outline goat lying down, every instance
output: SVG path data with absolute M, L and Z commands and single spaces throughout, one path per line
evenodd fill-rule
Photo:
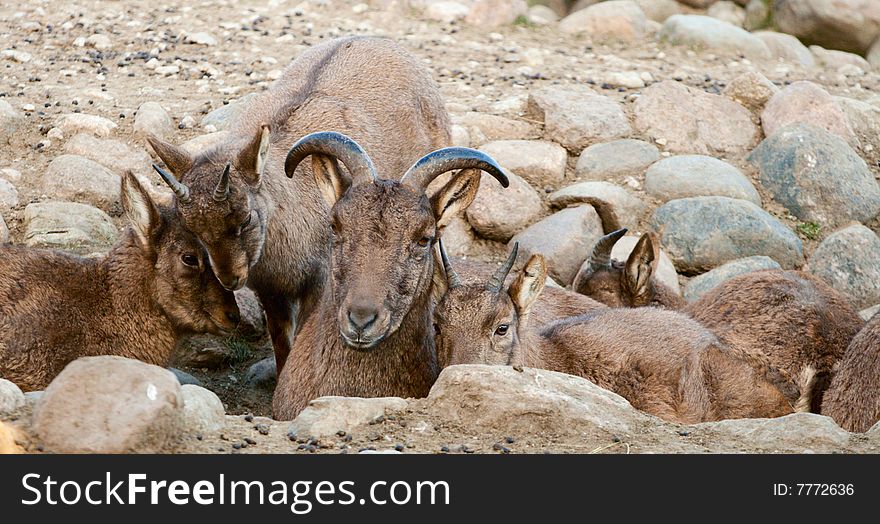
M 82 356 L 115 355 L 136 359 L 162 366 L 167 365 L 178 338 L 185 334 L 203 332 L 222 334 L 234 328 L 239 320 L 239 312 L 233 292 L 225 290 L 217 280 L 198 241 L 184 229 L 171 209 L 157 206 L 130 172 L 122 180 L 122 208 L 131 225 L 107 255 L 98 259 L 78 257 L 60 252 L 13 246 L 0 246 L 0 377 L 10 380 L 26 391 L 43 389 L 70 362 Z
M 532 256 L 512 283 L 505 290 L 504 281 L 518 251 L 515 246 L 508 261 L 486 284 L 462 284 L 453 267 L 441 250 L 447 275 L 448 289 L 435 310 L 436 342 L 440 366 L 469 363 L 522 365 L 567 373 L 583 377 L 626 398 L 636 408 L 671 422 L 688 423 L 750 417 L 776 417 L 793 412 L 792 405 L 798 395 L 794 384 L 781 375 L 760 355 L 749 354 L 725 343 L 698 323 L 685 315 L 656 308 L 618 309 L 600 309 L 588 314 L 560 320 L 538 328 L 530 328 L 530 310 L 544 287 L 548 267 L 541 255 Z

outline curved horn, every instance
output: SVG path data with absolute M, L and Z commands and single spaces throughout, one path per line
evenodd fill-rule
M 285 171 L 288 177 L 292 178 L 296 168 L 302 160 L 311 155 L 318 154 L 329 156 L 340 160 L 348 170 L 355 182 L 364 181 L 371 181 L 378 178 L 375 167 L 372 161 L 362 147 L 349 137 L 337 132 L 317 132 L 304 136 L 292 146 L 287 155 L 285 162 Z
M 157 173 L 161 176 L 166 183 L 172 190 L 180 203 L 187 204 L 191 201 L 189 188 L 180 182 L 170 173 L 159 167 L 157 164 L 153 163 L 152 166 Z
M 483 170 L 498 180 L 504 188 L 510 186 L 507 176 L 503 173 L 502 169 L 491 157 L 480 151 L 462 147 L 449 147 L 435 151 L 424 156 L 415 163 L 403 176 L 400 180 L 400 184 L 405 184 L 424 191 L 430 183 L 439 176 L 451 170 L 474 168 Z
M 438 242 L 441 258 L 446 275 L 448 287 L 451 289 L 459 287 L 462 285 L 460 278 L 454 270 L 448 257 L 441 238 Z
M 212 195 L 215 202 L 223 202 L 227 200 L 229 193 L 230 163 L 227 163 L 223 173 Z
M 515 242 L 513 249 L 505 262 L 495 273 L 486 284 L 486 289 L 498 293 L 501 289 L 515 261 L 518 253 L 518 242 Z
M 611 251 L 618 240 L 626 234 L 628 230 L 624 227 L 600 238 L 594 246 L 588 258 L 590 271 L 596 271 L 609 265 L 611 261 Z

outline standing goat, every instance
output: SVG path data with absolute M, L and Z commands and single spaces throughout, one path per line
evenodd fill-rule
M 484 153 L 466 148 L 445 148 L 429 154 L 415 162 L 399 180 L 379 178 L 377 170 L 364 150 L 350 138 L 338 133 L 324 132 L 303 137 L 290 151 L 285 165 L 288 177 L 306 176 L 294 170 L 309 155 L 319 155 L 327 160 L 313 167 L 314 176 L 331 209 L 329 227 L 332 238 L 329 282 L 314 313 L 308 318 L 294 344 L 289 364 L 280 371 L 273 403 L 275 419 L 292 419 L 313 399 L 323 395 L 425 397 L 439 372 L 433 341 L 432 310 L 436 299 L 434 247 L 443 227 L 475 199 L 483 169 L 507 188 L 508 182 L 500 167 Z M 462 169 L 429 199 L 425 192 L 429 183 L 445 172 Z M 337 159 L 346 166 L 350 176 L 340 169 Z
M 669 421 L 687 423 L 746 417 L 776 417 L 792 412 L 790 401 L 767 377 L 773 370 L 758 356 L 750 355 L 726 344 L 687 316 L 657 308 L 603 309 L 590 314 L 569 318 L 535 329 L 529 327 L 530 310 L 544 287 L 547 271 L 543 256 L 533 255 L 505 293 L 503 283 L 516 255 L 516 245 L 508 262 L 484 285 L 463 285 L 443 253 L 449 283 L 448 290 L 435 310 L 436 341 L 440 366 L 470 363 L 523 365 L 581 376 L 626 398 L 634 407 Z
M 821 413 L 831 417 L 843 428 L 855 432 L 866 432 L 880 420 L 880 315 L 875 314 L 850 343 L 836 370 L 824 397 Z
M 124 213 L 131 225 L 107 255 L 101 259 L 82 258 L 58 252 L 10 246 L 0 248 L 0 377 L 10 380 L 26 391 L 43 389 L 68 363 L 82 356 L 117 355 L 165 366 L 180 335 L 200 332 L 223 333 L 238 325 L 239 313 L 234 294 L 220 286 L 198 241 L 182 227 L 171 209 L 156 206 L 147 192 L 130 172 L 122 180 L 121 200 Z
M 599 240 L 575 280 L 574 289 L 608 305 L 633 307 L 653 305 L 682 311 L 735 346 L 754 352 L 763 352 L 773 365 L 797 380 L 801 394 L 797 409 L 820 413 L 823 395 L 831 379 L 833 368 L 864 323 L 847 298 L 820 279 L 808 273 L 790 270 L 766 270 L 747 273 L 724 281 L 689 305 L 655 278 L 659 251 L 656 238 L 649 234 L 643 235 L 625 264 L 610 260 L 611 247 L 626 231 L 620 229 Z
M 312 131 L 331 130 L 348 134 L 369 148 L 381 173 L 401 173 L 423 154 L 450 144 L 449 119 L 435 83 L 421 62 L 388 39 L 353 37 L 334 40 L 312 48 L 299 56 L 270 90 L 250 103 L 230 126 L 228 140 L 194 157 L 184 150 L 150 136 L 149 141 L 158 156 L 164 161 L 170 172 L 156 168 L 176 194 L 176 208 L 186 228 L 194 233 L 205 247 L 218 278 L 227 289 L 236 290 L 247 284 L 256 292 L 265 309 L 279 373 L 290 350 L 293 339 L 320 298 L 328 275 L 329 244 L 328 209 L 312 173 L 329 160 L 317 154 L 310 165 L 304 164 L 292 181 L 285 176 L 284 159 L 293 142 Z

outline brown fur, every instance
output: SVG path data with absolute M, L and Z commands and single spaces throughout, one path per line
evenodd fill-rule
M 821 414 L 832 417 L 842 428 L 855 432 L 866 432 L 880 419 L 880 315 L 875 315 L 854 338 L 847 349 L 825 394 Z
M 272 88 L 250 103 L 230 127 L 230 140 L 193 159 L 181 149 L 151 137 L 150 143 L 172 172 L 190 189 L 193 203 L 176 205 L 187 228 L 197 235 L 209 253 L 220 281 L 232 289 L 247 285 L 256 291 L 265 308 L 279 371 L 289 353 L 294 336 L 319 301 L 328 275 L 329 244 L 328 207 L 314 182 L 312 163 L 303 163 L 292 181 L 285 176 L 284 161 L 291 144 L 302 136 L 315 131 L 337 131 L 353 137 L 369 151 L 380 173 L 402 174 L 417 158 L 450 142 L 449 119 L 435 83 L 420 61 L 388 39 L 348 37 L 317 45 L 298 56 Z M 227 162 L 232 165 L 230 194 L 226 202 L 216 203 L 211 198 Z M 260 140 L 265 126 L 270 132 L 266 143 Z
M 547 268 L 541 256 L 533 256 L 505 293 L 488 290 L 483 286 L 470 284 L 449 289 L 434 312 L 438 328 L 436 340 L 441 366 L 466 363 L 519 364 L 582 376 L 627 398 L 636 408 L 670 421 L 686 423 L 745 417 L 774 417 L 793 412 L 790 402 L 765 376 L 767 369 L 752 357 L 726 344 L 687 316 L 657 308 L 601 309 L 589 314 L 561 320 L 539 328 L 529 328 L 529 310 L 542 290 Z
M 43 389 L 70 362 L 82 356 L 117 355 L 165 366 L 179 337 L 184 334 L 202 332 L 222 333 L 236 326 L 239 314 L 233 293 L 222 288 L 217 281 L 197 240 L 183 229 L 172 210 L 155 206 L 146 191 L 129 172 L 123 180 L 122 203 L 132 225 L 106 256 L 98 259 L 82 258 L 59 252 L 12 246 L 0 246 L 0 377 L 10 380 L 26 391 Z M 193 257 L 198 266 L 192 268 L 183 262 L 183 256 Z

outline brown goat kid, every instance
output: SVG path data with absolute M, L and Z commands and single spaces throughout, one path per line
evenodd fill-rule
M 537 329 L 529 328 L 529 311 L 544 287 L 547 270 L 543 257 L 534 254 L 505 293 L 503 287 L 504 275 L 495 275 L 486 285 L 457 285 L 454 269 L 446 264 L 450 282 L 448 291 L 435 309 L 436 341 L 440 366 L 470 363 L 523 365 L 581 376 L 624 397 L 636 408 L 669 421 L 688 423 L 747 417 L 775 417 L 793 412 L 790 402 L 765 376 L 767 369 L 754 365 L 758 360 L 726 345 L 710 332 L 686 316 L 675 312 L 652 308 L 598 310 L 593 313 L 562 320 Z
M 220 286 L 198 241 L 182 227 L 171 209 L 157 207 L 133 175 L 129 172 L 122 180 L 122 206 L 131 226 L 106 256 L 99 259 L 82 258 L 58 252 L 11 246 L 0 247 L 0 377 L 10 380 L 26 391 L 43 389 L 70 362 L 82 356 L 117 355 L 166 366 L 179 336 L 199 332 L 223 333 L 237 326 L 239 314 L 234 295 Z
M 303 175 L 294 171 L 299 163 L 308 156 L 318 154 L 330 160 L 314 166 L 314 175 L 323 195 L 332 206 L 329 229 L 332 233 L 329 281 L 316 311 L 308 318 L 296 340 L 287 365 L 280 372 L 273 402 L 275 419 L 293 419 L 312 399 L 326 395 L 370 397 L 384 396 L 425 397 L 438 374 L 431 319 L 436 297 L 434 247 L 444 226 L 472 202 L 480 185 L 480 169 L 488 172 L 506 187 L 508 182 L 500 167 L 484 153 L 464 148 L 447 148 L 428 154 L 416 162 L 399 180 L 380 178 L 369 157 L 357 143 L 340 133 L 315 133 L 303 138 L 292 148 L 287 159 L 287 174 L 294 177 Z M 462 169 L 429 199 L 425 192 L 428 184 L 441 174 Z M 337 159 L 347 167 L 348 175 L 338 166 Z
M 156 168 L 176 193 L 176 208 L 186 228 L 194 233 L 207 250 L 218 279 L 227 289 L 236 290 L 247 284 L 256 292 L 265 309 L 279 371 L 288 355 L 294 336 L 320 299 L 328 273 L 330 234 L 327 207 L 312 172 L 329 159 L 317 154 L 309 164 L 302 164 L 292 181 L 285 176 L 284 160 L 293 142 L 310 132 L 329 130 L 348 134 L 369 149 L 381 173 L 401 174 L 418 158 L 450 143 L 449 119 L 435 82 L 419 60 L 388 39 L 351 37 L 332 40 L 301 53 L 269 91 L 249 103 L 230 126 L 228 140 L 194 157 L 182 149 L 151 136 L 149 143 L 171 172 Z
M 608 305 L 632 307 L 652 305 L 681 311 L 735 346 L 754 353 L 763 352 L 773 365 L 796 380 L 801 393 L 797 410 L 821 412 L 822 397 L 831 379 L 833 369 L 864 322 L 847 299 L 820 279 L 808 273 L 790 270 L 766 270 L 747 273 L 724 281 L 689 305 L 655 278 L 659 247 L 653 234 L 644 234 L 625 265 L 610 259 L 611 247 L 624 234 L 624 230 L 609 234 L 599 240 L 575 280 L 573 289 Z
M 875 314 L 851 342 L 839 364 L 824 397 L 821 414 L 832 417 L 842 428 L 855 432 L 866 432 L 880 420 L 880 315 Z

